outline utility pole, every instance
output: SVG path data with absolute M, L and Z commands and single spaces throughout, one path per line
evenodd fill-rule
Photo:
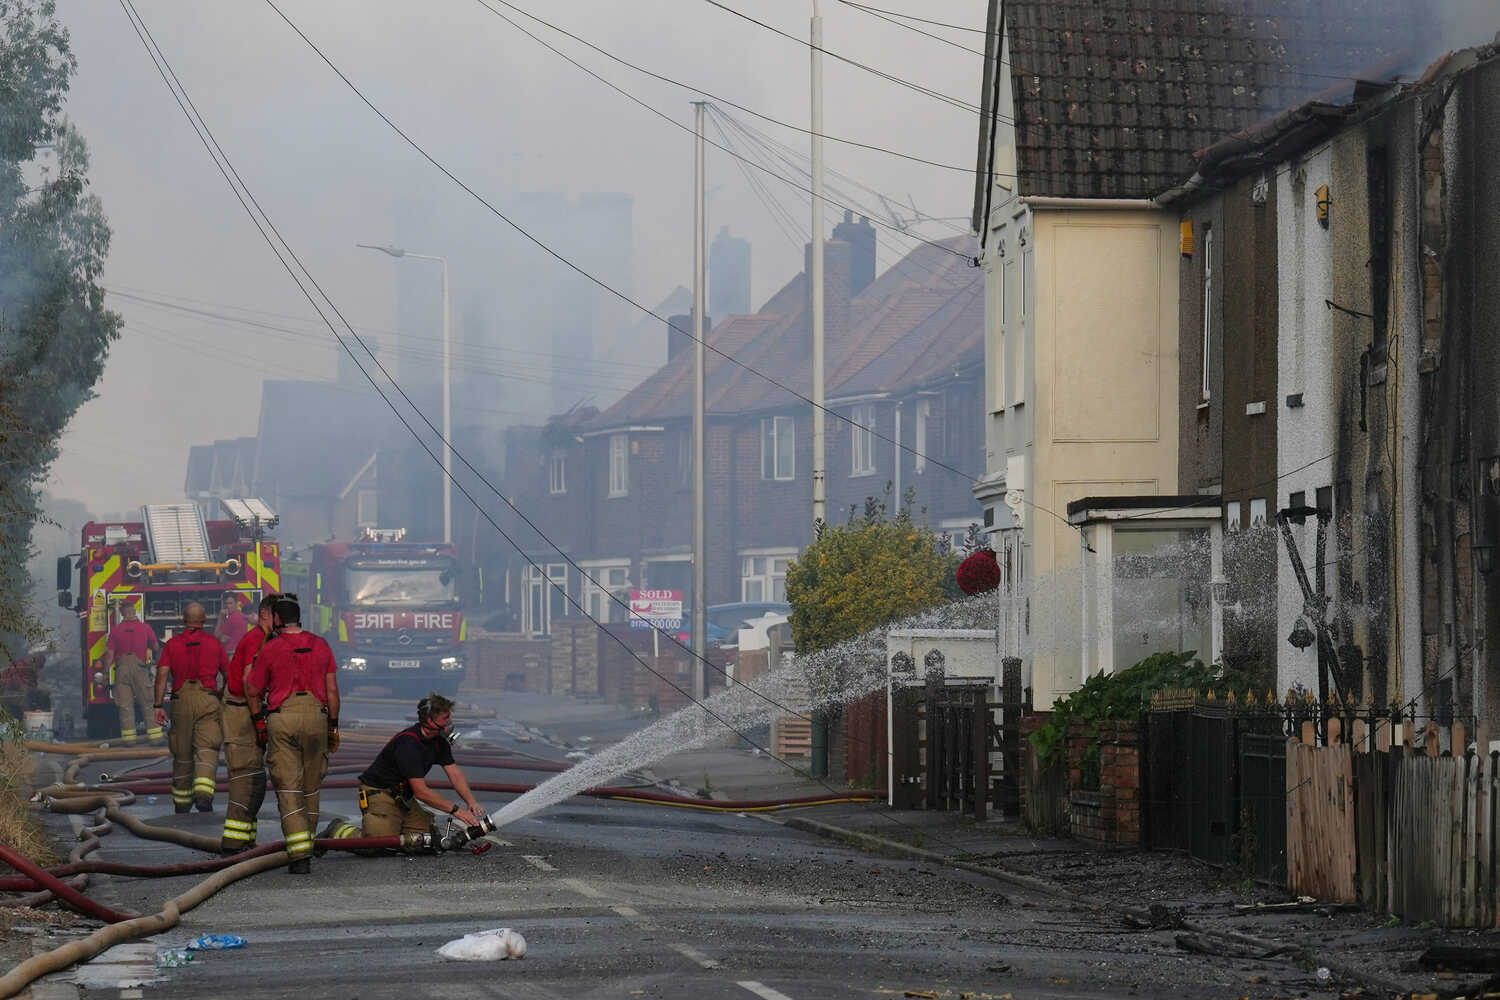
M 822 22 L 818 0 L 813 0 L 813 15 L 811 21 L 811 175 L 812 186 L 811 251 L 812 397 L 812 442 L 813 520 L 815 529 L 826 521 L 826 477 L 824 383 L 824 256 L 823 233 L 824 227 L 822 111 Z
M 705 301 L 706 289 L 705 266 L 704 102 L 695 102 L 695 183 L 693 253 L 693 317 L 695 378 L 693 400 L 693 566 L 692 647 L 695 656 L 693 694 L 699 701 L 706 696 L 705 662 L 707 621 L 706 616 L 705 434 L 706 428 L 705 401 Z

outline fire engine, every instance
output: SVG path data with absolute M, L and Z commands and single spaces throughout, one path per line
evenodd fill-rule
M 102 668 L 109 631 L 120 618 L 123 603 L 135 602 L 140 616 L 163 642 L 181 627 L 183 607 L 194 602 L 202 604 L 211 623 L 227 601 L 241 601 L 252 619 L 262 594 L 280 590 L 279 544 L 265 535 L 279 524 L 277 515 L 258 499 L 220 500 L 229 520 L 206 520 L 201 509 L 194 503 L 145 505 L 140 521 L 90 522 L 83 527 L 80 554 L 57 559 L 58 605 L 78 612 L 82 654 L 82 698 L 88 739 L 108 739 L 119 735 L 118 713 L 113 701 L 114 668 Z
M 463 608 L 462 572 L 453 545 L 404 541 L 403 529 L 365 529 L 358 540 L 311 545 L 305 568 L 298 566 L 294 572 L 306 573 L 304 607 L 311 606 L 311 616 L 304 612 L 304 624 L 328 640 L 339 663 L 341 683 L 382 685 L 397 697 L 419 697 L 433 690 L 446 694 L 455 694 L 465 674 L 467 626 Z

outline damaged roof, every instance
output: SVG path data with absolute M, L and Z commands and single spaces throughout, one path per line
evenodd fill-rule
M 1014 89 L 1018 187 L 1022 195 L 1094 198 L 1151 198 L 1181 183 L 1195 171 L 1195 154 L 1237 131 L 1320 94 L 1351 92 L 1358 77 L 1387 77 L 1419 55 L 1432 18 L 1413 0 L 991 0 L 992 13 L 1003 11 L 1010 48 L 1010 77 Z M 1010 114 L 1009 108 L 994 109 L 993 87 L 987 87 L 982 100 L 986 121 Z M 987 130 L 981 127 L 979 169 L 987 174 Z M 992 71 L 998 47 L 992 34 L 986 44 Z

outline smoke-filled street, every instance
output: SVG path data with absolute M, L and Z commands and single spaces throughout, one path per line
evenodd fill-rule
M 1129 927 L 1118 915 L 947 866 L 864 853 L 782 824 L 788 813 L 759 817 L 574 799 L 505 828 L 487 853 L 365 859 L 332 853 L 315 861 L 313 877 L 294 881 L 278 870 L 231 886 L 185 916 L 181 924 L 144 946 L 124 945 L 76 971 L 40 982 L 36 998 L 117 997 L 141 980 L 147 995 L 206 997 L 285 997 L 289 980 L 331 997 L 855 997 L 883 996 L 992 997 L 1273 997 L 1318 986 L 1315 976 L 1285 961 L 1199 956 L 1177 946 L 1172 928 Z M 608 711 L 579 712 L 527 698 L 536 716 L 558 718 L 521 744 L 500 734 L 531 731 L 503 718 L 476 727 L 529 754 L 559 759 L 580 734 L 606 741 L 630 721 Z M 465 934 L 504 926 L 520 931 L 529 948 L 523 961 L 472 964 L 439 958 L 436 948 Z M 95 881 L 92 896 L 110 904 L 141 910 L 189 885 L 192 879 L 132 880 L 105 877 Z M 187 967 L 156 969 L 156 952 L 208 933 L 240 935 L 249 942 L 243 950 L 199 952 Z M 121 831 L 107 837 L 102 852 L 113 860 L 150 864 L 182 859 L 182 849 L 140 841 Z M 883 835 L 940 846 L 943 829 L 911 827 L 870 813 L 863 824 Z M 207 831 L 213 816 L 162 817 L 160 799 L 132 810 L 169 826 Z M 347 792 L 328 792 L 324 811 L 347 813 L 355 805 Z M 386 707 L 362 706 L 362 716 L 400 716 Z M 701 759 L 721 768 L 730 752 Z M 503 780 L 540 780 L 509 772 Z

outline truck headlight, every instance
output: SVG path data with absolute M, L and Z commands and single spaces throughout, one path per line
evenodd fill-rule
M 445 657 L 440 660 L 440 668 L 444 671 L 452 671 L 461 669 L 462 665 L 458 658 L 449 656 L 451 657 Z
M 341 666 L 344 670 L 361 672 L 368 670 L 368 664 L 366 659 L 361 657 L 348 657 L 342 662 Z

